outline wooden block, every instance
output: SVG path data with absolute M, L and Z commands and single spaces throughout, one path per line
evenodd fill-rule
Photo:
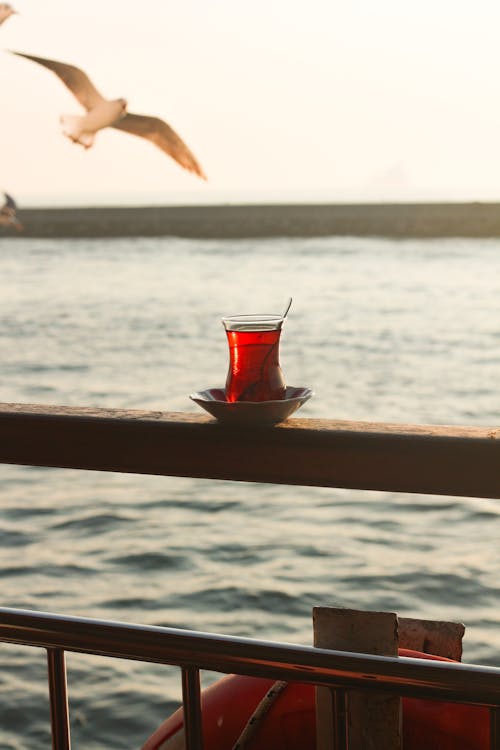
M 444 621 L 423 620 L 415 618 L 406 618 L 398 617 L 399 631 L 399 647 L 412 649 L 426 653 L 461 661 L 462 655 L 462 641 L 465 631 L 464 624 Z
M 388 656 L 398 656 L 398 619 L 396 613 L 362 611 L 323 607 L 315 607 L 313 611 L 314 643 L 316 647 Z M 401 701 L 399 697 L 382 693 L 366 693 L 358 691 L 349 691 L 347 695 L 347 734 L 349 750 L 401 750 Z M 330 690 L 317 687 L 317 750 L 337 750 L 335 724 L 338 719 L 334 714 Z

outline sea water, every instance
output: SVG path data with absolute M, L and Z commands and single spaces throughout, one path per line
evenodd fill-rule
M 224 385 L 228 364 L 227 342 L 221 320 L 222 315 L 281 312 L 289 296 L 294 297 L 280 344 L 280 358 L 287 385 L 312 387 L 316 395 L 298 413 L 303 417 L 432 424 L 498 425 L 500 418 L 500 241 L 458 239 L 411 241 L 347 238 L 246 240 L 141 239 L 31 240 L 18 238 L 0 241 L 0 401 L 197 412 L 198 408 L 188 397 L 192 391 Z M 400 615 L 464 621 L 466 628 L 464 660 L 500 666 L 499 502 L 491 500 L 266 485 L 7 466 L 0 466 L 0 527 L 1 605 L 309 644 L 312 640 L 311 608 L 318 604 L 397 611 Z M 73 744 L 88 749 L 137 747 L 180 702 L 180 678 L 175 668 L 67 654 Z M 0 749 L 50 746 L 45 652 L 2 644 L 0 679 Z

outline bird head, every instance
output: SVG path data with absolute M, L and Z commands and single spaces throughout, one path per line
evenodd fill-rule
M 110 113 L 114 117 L 113 122 L 118 122 L 124 118 L 127 113 L 127 101 L 123 98 L 119 98 L 112 100 L 108 101 L 108 105 L 111 109 L 110 108 Z

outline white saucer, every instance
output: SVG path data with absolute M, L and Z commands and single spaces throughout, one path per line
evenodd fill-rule
M 228 423 L 244 423 L 258 425 L 270 425 L 282 422 L 314 395 L 313 391 L 308 388 L 287 386 L 285 399 L 256 402 L 226 402 L 224 389 L 214 388 L 191 394 L 190 398 L 201 407 L 219 420 Z

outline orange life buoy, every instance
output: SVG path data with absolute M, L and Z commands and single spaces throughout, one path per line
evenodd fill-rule
M 403 741 L 405 750 L 483 750 L 489 749 L 490 729 L 489 712 L 487 708 L 437 701 L 409 698 L 403 698 Z M 274 680 L 237 675 L 227 675 L 203 691 L 201 701 L 204 744 L 205 750 L 232 750 L 254 710 L 274 684 Z M 314 686 L 289 682 L 271 704 L 265 718 L 245 746 L 245 750 L 302 750 L 315 747 L 315 693 Z M 183 711 L 179 709 L 161 724 L 143 746 L 142 750 L 182 750 L 184 746 Z M 400 648 L 400 656 L 451 661 L 444 658 Z

